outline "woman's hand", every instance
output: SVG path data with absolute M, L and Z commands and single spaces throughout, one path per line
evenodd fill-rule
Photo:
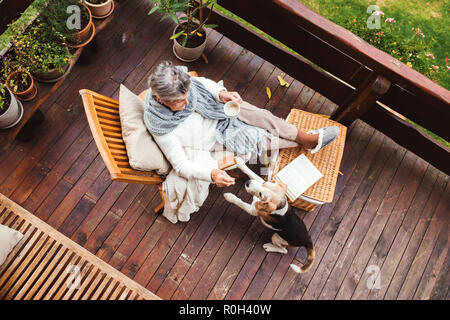
M 212 169 L 211 173 L 211 177 L 215 184 L 219 187 L 226 187 L 231 185 L 234 184 L 235 180 L 235 179 L 229 176 L 225 171 L 218 169 Z
M 243 101 L 239 93 L 235 92 L 231 92 L 223 90 L 224 91 L 220 91 L 219 96 L 221 102 L 225 103 L 229 101 L 234 101 L 238 103 L 242 103 Z

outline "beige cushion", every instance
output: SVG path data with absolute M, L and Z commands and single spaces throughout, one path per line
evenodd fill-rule
M 121 83 L 119 98 L 119 108 L 122 131 L 122 135 L 128 154 L 130 166 L 136 170 L 149 171 L 155 170 L 159 174 L 164 175 L 170 171 L 170 164 L 166 159 L 144 124 L 144 102 Z
M 17 231 L 3 225 L 0 225 L 0 265 L 2 265 L 6 259 L 8 255 L 17 244 L 23 237 L 23 236 L 24 235 Z

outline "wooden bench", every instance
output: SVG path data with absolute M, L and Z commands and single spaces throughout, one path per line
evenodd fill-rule
M 0 267 L 0 299 L 5 300 L 123 300 L 154 300 L 160 298 L 68 238 L 0 193 L 0 223 L 20 232 L 25 235 L 8 256 L 7 260 Z

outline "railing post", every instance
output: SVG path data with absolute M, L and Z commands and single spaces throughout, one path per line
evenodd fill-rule
M 371 72 L 371 74 L 349 97 L 332 115 L 331 119 L 339 122 L 349 127 L 355 120 L 359 118 L 373 106 L 378 99 L 388 91 L 391 85 L 391 81 L 384 77 Z

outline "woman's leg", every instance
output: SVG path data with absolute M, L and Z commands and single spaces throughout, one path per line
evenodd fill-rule
M 282 148 L 284 144 L 289 144 L 288 142 L 284 142 L 283 139 L 296 142 L 308 149 L 314 148 L 318 142 L 318 134 L 309 134 L 297 129 L 297 127 L 280 118 L 275 116 L 268 110 L 257 107 L 245 101 L 240 104 L 241 110 L 238 119 L 250 125 L 265 129 L 275 135 L 280 137 L 280 148 Z

